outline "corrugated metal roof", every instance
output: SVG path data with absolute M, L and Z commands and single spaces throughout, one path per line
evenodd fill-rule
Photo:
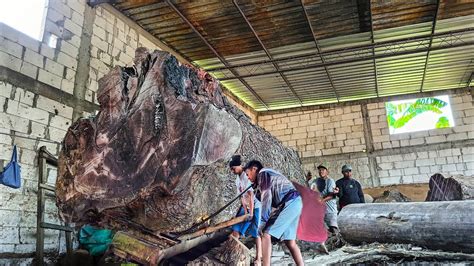
M 278 0 L 270 1 L 238 0 L 187 1 L 119 0 L 112 3 L 116 8 L 190 61 L 202 67 L 221 80 L 222 84 L 257 111 L 303 106 L 424 91 L 465 87 L 474 69 L 474 1 L 428 0 L 403 1 L 399 0 L 309 0 L 303 1 Z

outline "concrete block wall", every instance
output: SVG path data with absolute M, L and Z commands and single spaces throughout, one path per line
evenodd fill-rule
M 437 129 L 408 133 L 389 135 L 386 119 L 385 107 L 383 103 L 373 103 L 367 105 L 373 139 L 374 151 L 380 151 L 393 149 L 402 150 L 412 147 L 424 147 L 424 149 L 416 149 L 409 153 L 380 156 L 376 156 L 380 184 L 385 185 L 401 183 L 427 183 L 431 174 L 437 173 L 474 175 L 474 151 L 472 145 L 474 138 L 474 113 L 473 98 L 470 92 L 451 94 L 450 99 L 455 126 L 451 128 Z
M 290 147 L 295 148 L 299 151 L 301 157 L 307 157 L 331 155 L 356 151 L 361 151 L 365 148 L 365 144 L 360 106 L 347 106 L 343 107 L 336 107 L 329 109 L 311 110 L 287 112 L 282 112 L 271 115 L 259 114 L 258 123 L 277 137 L 285 144 Z
M 38 169 L 37 156 L 37 150 L 42 146 L 46 146 L 51 153 L 57 156 L 60 148 L 60 142 L 72 120 L 72 108 L 59 102 L 55 101 L 4 81 L 0 85 L 0 166 L 5 166 L 11 158 L 13 144 L 17 145 L 18 153 L 22 176 L 22 185 L 20 189 L 14 189 L 0 185 L 0 253 L 19 253 L 31 256 L 35 249 Z M 45 237 L 45 251 L 62 251 L 64 247 L 64 235 L 52 230 L 46 230 Z M 48 198 L 45 213 L 46 221 L 51 223 L 60 224 L 56 206 L 52 200 Z M 51 167 L 48 170 L 48 183 L 55 185 L 57 170 Z M 24 136 L 31 139 L 22 138 Z
M 432 174 L 437 173 L 474 175 L 474 108 L 472 94 L 467 88 L 455 91 L 447 91 L 387 98 L 376 100 L 343 103 L 338 105 L 329 105 L 259 113 L 257 122 L 286 145 L 298 151 L 305 169 L 317 174 L 316 166 L 322 163 L 328 164 L 332 176 L 337 179 L 341 177 L 340 169 L 343 164 L 348 163 L 352 164 L 354 176 L 361 181 L 364 186 L 369 187 L 397 184 L 426 183 Z M 411 98 L 449 94 L 455 124 L 454 128 L 439 129 L 409 133 L 390 135 L 386 118 L 385 101 L 406 98 Z

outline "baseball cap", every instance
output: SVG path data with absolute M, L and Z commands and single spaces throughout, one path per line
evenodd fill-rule
M 329 169 L 325 166 L 326 165 L 321 164 L 316 168 L 318 169 L 323 168 L 327 170 Z
M 352 166 L 348 164 L 346 164 L 342 166 L 342 172 L 351 171 L 352 171 Z

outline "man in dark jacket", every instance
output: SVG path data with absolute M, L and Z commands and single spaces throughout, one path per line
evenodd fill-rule
M 340 189 L 338 194 L 339 200 L 339 211 L 345 206 L 356 203 L 365 203 L 364 194 L 361 186 L 359 182 L 352 178 L 352 167 L 347 164 L 342 167 L 343 178 L 336 181 L 336 187 Z

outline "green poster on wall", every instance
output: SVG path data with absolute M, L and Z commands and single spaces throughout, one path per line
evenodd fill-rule
M 454 126 L 454 122 L 449 101 L 449 97 L 445 95 L 446 96 L 441 96 L 404 100 L 388 102 L 385 104 L 388 127 L 389 127 L 390 134 L 394 134 L 411 132 L 441 128 L 452 127 Z

